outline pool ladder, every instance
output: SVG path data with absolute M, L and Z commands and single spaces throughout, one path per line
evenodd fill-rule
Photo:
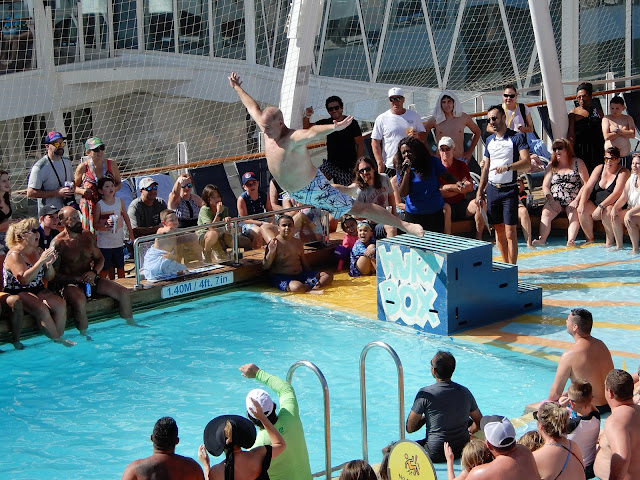
M 365 364 L 367 353 L 373 348 L 379 347 L 387 351 L 395 362 L 398 376 L 399 425 L 399 440 L 405 439 L 404 419 L 404 377 L 402 364 L 395 350 L 385 342 L 379 341 L 373 341 L 366 345 L 360 354 L 360 389 L 361 411 L 362 458 L 368 462 L 367 418 L 366 395 Z M 289 369 L 286 380 L 290 384 L 294 373 L 301 366 L 311 369 L 317 376 L 321 384 L 323 392 L 324 416 L 325 460 L 325 470 L 313 474 L 313 478 L 325 475 L 327 480 L 331 480 L 331 473 L 340 469 L 345 465 L 343 464 L 331 468 L 330 407 L 329 387 L 324 375 L 318 367 L 310 361 L 303 360 L 295 362 Z

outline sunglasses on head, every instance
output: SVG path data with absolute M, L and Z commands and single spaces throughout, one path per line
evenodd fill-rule
M 147 188 L 142 188 L 142 190 L 146 190 L 148 192 L 154 191 L 158 189 L 158 186 L 156 185 L 152 185 L 154 186 L 145 187 Z
M 358 170 L 359 173 L 361 174 L 370 172 L 372 169 L 372 167 L 370 166 L 368 166 Z
M 57 142 L 53 142 L 49 144 L 53 146 L 56 148 L 64 147 L 66 144 L 66 142 L 64 141 L 59 141 Z
M 565 149 L 566 148 L 562 145 L 560 145 L 552 147 L 552 150 L 555 151 L 561 151 Z
M 186 184 L 182 184 L 181 187 L 184 188 L 191 188 L 193 187 L 192 183 L 188 183 Z
M 402 100 L 404 98 L 400 96 L 395 96 L 393 97 L 389 97 L 389 101 L 392 102 L 397 102 Z
M 340 109 L 341 108 L 338 104 L 338 106 L 330 106 L 326 107 L 328 112 L 336 111 Z
M 516 96 L 516 94 L 510 94 L 504 93 L 503 96 L 505 98 L 515 98 Z
M 104 151 L 106 148 L 104 144 L 101 144 L 101 145 L 95 148 L 94 148 L 90 150 L 97 153 L 99 151 Z

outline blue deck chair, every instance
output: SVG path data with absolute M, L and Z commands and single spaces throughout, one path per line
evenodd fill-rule
M 259 159 L 242 161 L 236 162 L 236 167 L 238 171 L 239 178 L 241 179 L 243 174 L 247 172 L 253 172 L 258 180 L 260 185 L 260 190 L 268 191 L 269 186 L 270 174 L 268 170 L 266 158 L 261 158 Z
M 230 215 L 233 217 L 237 216 L 236 196 L 229 184 L 225 169 L 222 164 L 217 164 L 188 170 L 194 182 L 195 190 L 200 196 L 206 184 L 211 184 L 218 187 L 223 198 L 223 203 L 229 210 Z
M 139 183 L 142 178 L 149 177 L 153 178 L 158 184 L 158 198 L 162 199 L 168 203 L 169 194 L 172 190 L 175 182 L 169 175 L 165 174 L 156 174 L 152 175 L 149 175 L 134 177 L 134 183 L 136 191 L 136 196 L 139 196 Z
M 121 198 L 124 202 L 125 210 L 128 210 L 129 205 L 136 196 L 133 190 L 132 185 L 132 179 L 122 179 L 121 189 L 116 192 L 116 197 Z

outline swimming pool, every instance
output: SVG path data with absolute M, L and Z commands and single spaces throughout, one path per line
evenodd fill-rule
M 293 362 L 304 359 L 314 362 L 326 375 L 331 397 L 332 465 L 361 457 L 358 356 L 368 341 L 383 339 L 397 351 L 405 370 L 406 414 L 418 389 L 432 381 L 427 370 L 431 358 L 438 349 L 451 350 L 459 363 L 453 378 L 471 388 L 483 412 L 520 416 L 527 402 L 545 395 L 556 365 L 543 359 L 525 359 L 498 349 L 465 341 L 421 335 L 406 328 L 315 307 L 293 304 L 273 296 L 244 291 L 236 291 L 137 315 L 138 320 L 152 327 L 145 330 L 129 328 L 117 319 L 92 326 L 93 342 L 82 341 L 72 349 L 64 349 L 43 338 L 27 339 L 27 351 L 3 354 L 5 387 L 0 394 L 5 435 L 0 450 L 0 477 L 15 479 L 119 478 L 128 462 L 151 454 L 150 434 L 155 421 L 166 414 L 177 419 L 181 440 L 176 453 L 195 457 L 205 424 L 214 416 L 225 413 L 244 413 L 244 395 L 259 383 L 242 377 L 237 368 L 250 361 L 283 378 Z M 367 355 L 367 367 L 370 462 L 381 460 L 380 448 L 398 437 L 397 389 L 394 363 L 386 352 L 376 348 Z M 321 388 L 314 374 L 306 369 L 298 369 L 292 379 L 298 394 L 314 472 L 324 469 L 324 454 Z M 509 385 L 495 383 L 496 372 L 505 371 L 522 381 Z M 408 438 L 422 438 L 415 433 Z

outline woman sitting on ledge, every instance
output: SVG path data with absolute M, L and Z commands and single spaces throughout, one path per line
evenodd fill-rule
M 634 153 L 632 157 L 631 167 L 632 173 L 627 181 L 622 194 L 611 210 L 611 216 L 617 249 L 619 250 L 623 248 L 624 233 L 622 222 L 626 225 L 632 244 L 632 254 L 639 254 L 640 232 L 640 183 L 639 179 L 640 171 L 640 153 Z
M 575 246 L 575 242 L 580 226 L 577 209 L 580 199 L 581 190 L 588 181 L 589 177 L 587 169 L 583 161 L 575 157 L 572 145 L 565 138 L 560 138 L 553 141 L 551 160 L 544 177 L 542 188 L 547 200 L 541 215 L 539 238 L 532 242 L 534 246 L 544 245 L 550 232 L 552 220 L 559 214 L 564 211 L 569 221 L 567 246 Z

